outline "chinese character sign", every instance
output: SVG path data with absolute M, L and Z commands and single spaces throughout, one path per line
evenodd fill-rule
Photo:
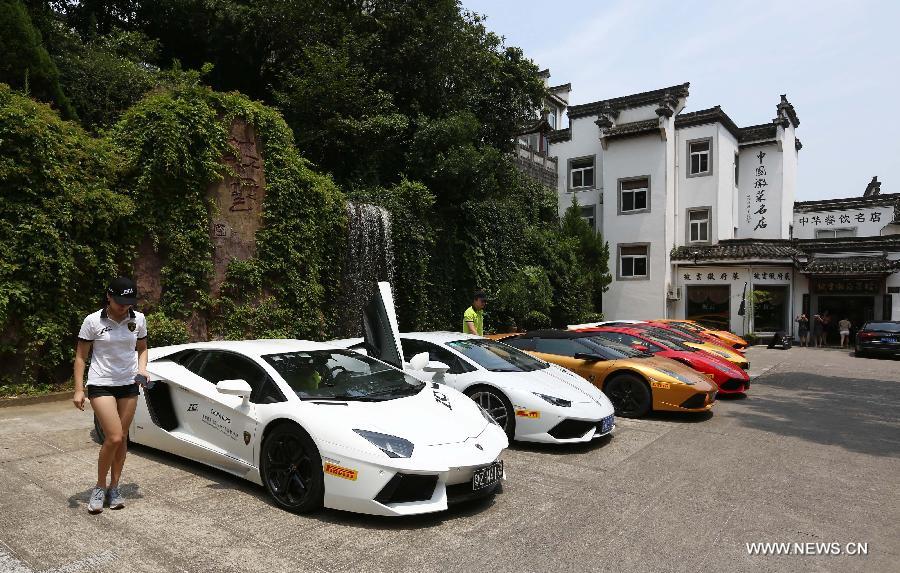
M 754 232 L 768 227 L 769 223 L 767 219 L 768 209 L 767 205 L 768 199 L 769 176 L 767 166 L 765 161 L 767 153 L 761 150 L 755 156 L 755 167 L 753 173 L 753 186 L 752 193 L 748 193 L 747 218 L 747 223 L 753 225 Z

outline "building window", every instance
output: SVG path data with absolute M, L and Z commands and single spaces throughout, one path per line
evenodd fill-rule
M 580 216 L 588 223 L 592 230 L 596 231 L 596 205 L 590 205 L 588 206 L 580 206 Z
M 710 212 L 710 208 L 702 208 L 698 209 L 688 209 L 689 234 L 688 238 L 689 242 L 709 242 Z
M 576 158 L 569 161 L 569 190 L 590 189 L 595 187 L 595 160 L 593 155 L 586 157 Z
M 739 155 L 736 153 L 734 156 L 734 187 L 738 187 L 739 183 Z
M 553 130 L 557 129 L 557 122 L 556 111 L 554 108 L 550 108 L 547 117 L 547 121 L 549 125 Z
M 646 211 L 650 211 L 650 190 L 649 177 L 634 178 L 619 180 L 619 210 L 620 214 L 627 214 Z
M 711 137 L 705 139 L 688 141 L 688 154 L 689 176 L 701 176 L 710 175 L 712 171 L 711 153 L 712 141 Z
M 856 228 L 838 228 L 836 229 L 816 229 L 815 234 L 815 238 L 819 239 L 822 238 L 841 238 L 856 237 Z
M 649 244 L 628 244 L 619 246 L 618 278 L 621 280 L 648 279 L 649 277 L 648 261 L 649 249 Z

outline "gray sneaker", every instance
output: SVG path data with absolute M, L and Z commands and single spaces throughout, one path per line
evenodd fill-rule
M 99 487 L 95 487 L 92 492 L 88 506 L 88 512 L 92 514 L 97 514 L 102 512 L 106 495 L 105 489 Z
M 109 502 L 109 508 L 114 510 L 123 508 L 125 505 L 125 500 L 121 495 L 119 491 L 118 487 L 113 487 L 108 490 L 107 495 Z

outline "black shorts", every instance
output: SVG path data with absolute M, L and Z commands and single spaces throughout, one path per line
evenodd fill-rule
M 87 395 L 88 399 L 104 396 L 111 396 L 117 399 L 122 399 L 139 395 L 139 391 L 137 383 L 131 383 L 126 385 L 110 386 L 87 385 Z

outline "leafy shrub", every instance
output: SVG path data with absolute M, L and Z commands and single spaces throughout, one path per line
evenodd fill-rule
M 549 316 L 537 310 L 533 310 L 528 312 L 522 320 L 522 324 L 525 330 L 534 330 L 548 328 L 551 326 L 551 321 Z
M 188 343 L 190 339 L 189 333 L 186 325 L 182 320 L 168 317 L 164 313 L 157 311 L 146 315 L 148 338 L 148 344 L 152 347 L 156 347 Z

